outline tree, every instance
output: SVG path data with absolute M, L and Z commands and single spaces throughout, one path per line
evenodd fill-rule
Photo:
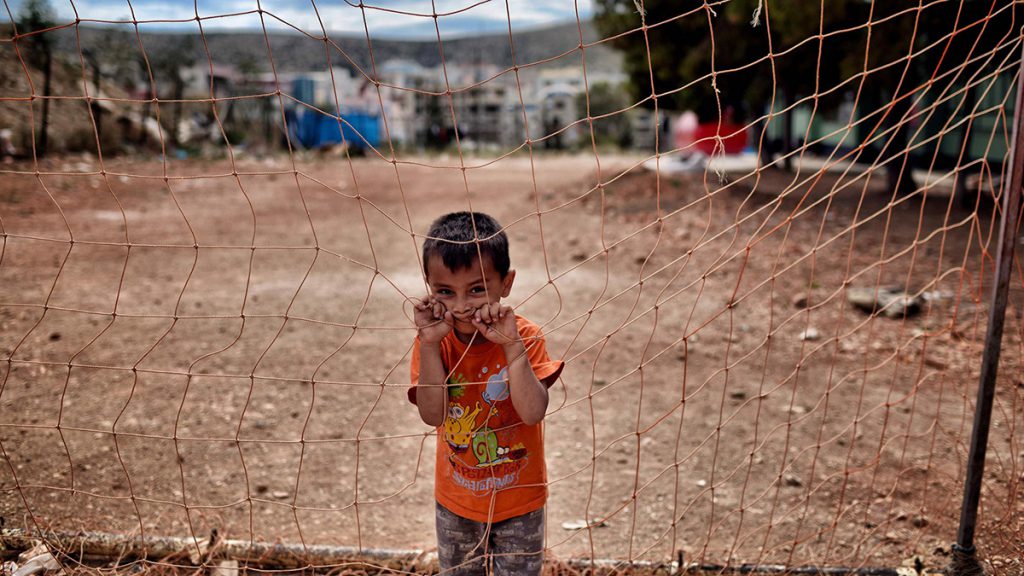
M 18 17 L 16 42 L 24 36 L 21 46 L 26 46 L 28 50 L 28 59 L 31 65 L 43 72 L 44 78 L 41 121 L 41 126 L 35 154 L 40 157 L 46 156 L 48 143 L 49 99 L 52 83 L 53 38 L 44 31 L 54 27 L 56 18 L 48 0 L 27 0 L 20 10 Z
M 870 142 L 865 160 L 887 162 L 888 186 L 898 195 L 908 194 L 917 189 L 910 175 L 915 164 L 910 137 L 923 120 L 920 110 L 941 93 L 964 89 L 964 83 L 973 73 L 983 70 L 992 73 L 992 64 L 983 58 L 973 63 L 967 60 L 990 53 L 1002 43 L 1015 39 L 1022 13 L 1019 2 L 1009 9 L 1000 0 L 964 0 L 959 2 L 925 3 L 920 5 L 883 2 L 850 4 L 853 24 L 861 24 L 842 66 L 847 76 L 864 71 L 861 112 L 878 112 L 864 123 L 859 135 Z M 930 114 L 936 124 L 931 131 L 937 131 L 949 119 L 941 114 Z M 959 113 L 969 113 L 974 91 L 969 88 L 962 98 L 969 104 Z M 927 147 L 917 147 L 923 152 L 934 151 L 934 142 Z M 866 24 L 872 22 L 870 46 Z
M 596 23 L 600 33 L 605 37 L 636 30 L 616 40 L 613 45 L 624 52 L 624 63 L 635 97 L 641 100 L 654 94 L 667 94 L 659 98 L 662 107 L 695 110 L 702 120 L 710 120 L 718 117 L 720 107 L 732 107 L 737 118 L 744 119 L 750 102 L 764 103 L 770 94 L 770 71 L 763 63 L 738 74 L 720 72 L 747 64 L 768 53 L 767 39 L 762 29 L 751 28 L 750 21 L 757 0 L 737 0 L 712 8 L 699 0 L 650 0 L 642 3 L 644 14 L 640 14 L 633 0 L 595 0 Z M 648 24 L 647 37 L 639 29 L 643 21 Z M 765 72 L 768 81 L 756 81 Z M 687 87 L 699 78 L 703 79 Z
M 636 30 L 617 39 L 614 44 L 624 52 L 626 69 L 636 95 L 642 98 L 651 95 L 652 76 L 655 93 L 666 95 L 672 105 L 695 110 L 703 122 L 717 120 L 720 107 L 733 106 L 737 119 L 765 114 L 772 96 L 778 96 L 775 111 L 810 96 L 819 113 L 835 111 L 845 94 L 860 92 L 859 115 L 881 109 L 853 135 L 888 142 L 883 154 L 901 156 L 888 162 L 890 185 L 900 193 L 915 189 L 909 175 L 910 157 L 907 153 L 909 129 L 907 118 L 919 91 L 929 80 L 963 63 L 954 50 L 968 51 L 973 42 L 990 47 L 1019 16 L 1020 7 L 999 11 L 999 25 L 991 16 L 998 0 L 971 0 L 940 2 L 873 2 L 865 0 L 826 0 L 822 2 L 787 2 L 764 0 L 737 0 L 712 6 L 700 0 L 596 0 L 595 15 L 599 31 L 606 37 Z M 792 111 L 784 116 L 785 152 L 792 150 Z M 948 37 L 948 48 L 921 52 L 928 41 Z M 643 35 L 638 4 L 643 7 L 648 39 Z M 693 83 L 711 72 L 715 69 L 715 87 L 709 79 Z M 871 151 L 882 154 L 881 143 Z
M 647 40 L 639 30 L 619 38 L 615 43 L 625 54 L 626 67 L 636 95 L 642 97 L 650 94 L 652 78 L 655 93 L 670 93 L 669 106 L 694 110 L 702 122 L 716 121 L 727 108 L 735 120 L 742 121 L 767 113 L 774 96 L 776 111 L 839 82 L 840 70 L 834 63 L 843 60 L 850 40 L 842 35 L 827 36 L 819 40 L 808 40 L 841 27 L 846 21 L 848 1 L 830 1 L 823 16 L 817 2 L 770 2 L 754 0 L 736 0 L 712 7 L 701 1 L 648 0 L 642 3 L 644 20 L 649 27 Z M 641 17 L 632 0 L 597 0 L 596 19 L 599 30 L 607 37 L 640 27 Z M 792 151 L 792 114 L 783 117 L 786 124 L 784 152 Z M 819 66 L 819 48 L 824 65 Z
M 839 65 L 850 53 L 850 39 L 848 35 L 834 33 L 849 23 L 847 3 L 831 1 L 823 14 L 820 4 L 815 2 L 782 2 L 775 4 L 765 4 L 762 19 L 766 35 L 771 34 L 771 53 L 780 55 L 771 62 L 778 83 L 767 90 L 778 98 L 774 110 L 782 110 L 801 100 L 812 97 L 816 106 L 825 111 L 835 109 L 841 100 L 842 92 L 837 92 L 823 97 L 817 96 L 840 84 L 844 78 L 844 67 Z M 782 149 L 785 169 L 790 169 L 794 142 L 793 112 L 783 114 L 783 136 Z

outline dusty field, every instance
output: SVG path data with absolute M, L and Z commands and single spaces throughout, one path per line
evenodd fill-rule
M 812 186 L 779 171 L 720 183 L 714 174 L 671 177 L 629 168 L 636 159 L 550 156 L 531 161 L 521 153 L 485 167 L 471 160 L 464 180 L 456 158 L 425 158 L 418 165 L 336 157 L 237 162 L 192 161 L 163 164 L 115 159 L 103 175 L 32 175 L 29 165 L 6 166 L 0 193 L 0 376 L 0 444 L 9 465 L 0 466 L 0 512 L 7 526 L 202 537 L 214 527 L 229 538 L 384 548 L 431 548 L 434 539 L 431 503 L 434 436 L 405 398 L 412 327 L 406 298 L 423 293 L 416 236 L 440 213 L 470 207 L 492 213 L 508 227 L 517 279 L 510 301 L 545 329 L 551 354 L 569 363 L 553 392 L 546 428 L 550 490 L 547 543 L 552 556 L 669 560 L 681 549 L 693 561 L 893 566 L 916 554 L 939 566 L 955 537 L 994 250 L 991 205 L 967 211 L 940 188 L 892 203 L 883 178 L 827 175 Z M 988 553 L 1012 555 L 1020 531 L 1021 281 L 1017 281 L 1005 345 L 979 542 Z M 844 287 L 897 286 L 929 297 L 920 314 L 904 320 L 868 315 L 846 304 Z M 42 172 L 98 172 L 95 159 L 50 160 Z M 586 517 L 595 521 L 592 529 L 564 528 Z

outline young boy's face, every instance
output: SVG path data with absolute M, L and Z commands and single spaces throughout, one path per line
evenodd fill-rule
M 503 279 L 494 266 L 489 256 L 485 255 L 481 261 L 475 258 L 470 266 L 457 270 L 448 269 L 439 256 L 430 256 L 426 264 L 427 280 L 433 297 L 452 313 L 454 321 L 453 328 L 458 338 L 467 343 L 476 331 L 471 321 L 478 308 L 484 305 L 498 302 L 509 295 L 516 271 L 510 269 Z

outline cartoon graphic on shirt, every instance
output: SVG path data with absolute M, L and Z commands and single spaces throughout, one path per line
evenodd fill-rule
M 460 372 L 460 374 L 450 376 L 447 381 L 450 397 L 461 397 L 464 392 L 464 384 L 467 382 L 464 376 Z
M 488 410 L 477 401 L 472 410 L 457 401 L 464 396 L 467 379 L 461 374 L 451 378 L 450 382 L 460 384 L 457 395 L 452 393 L 455 388 L 449 389 L 449 408 L 444 424 L 444 438 L 454 453 L 449 456 L 454 481 L 465 488 L 480 493 L 509 486 L 515 483 L 527 460 L 526 447 L 520 442 L 512 446 L 503 446 L 497 430 L 504 427 L 495 419 L 499 414 L 498 402 L 509 399 L 508 370 L 497 365 L 497 372 L 488 377 L 486 366 L 477 377 L 477 382 L 481 382 L 487 376 L 486 385 L 481 396 Z M 459 456 L 470 448 L 476 462 L 472 463 Z
M 485 402 L 492 405 L 496 402 L 509 398 L 508 371 L 507 367 L 502 369 L 496 374 L 491 375 L 487 380 L 487 384 L 482 396 Z M 483 371 L 486 373 L 486 366 Z
M 461 452 L 468 448 L 476 427 L 476 418 L 481 410 L 479 402 L 476 403 L 474 410 L 470 411 L 455 402 L 449 404 L 448 414 L 444 422 L 445 439 L 454 451 Z
M 508 368 L 502 369 L 500 365 L 495 367 L 498 372 L 488 376 L 485 366 L 475 381 L 482 381 L 486 376 L 486 384 L 481 396 L 485 406 L 476 401 L 472 409 L 460 403 L 466 393 L 465 386 L 467 379 L 461 374 L 452 377 L 451 381 L 460 385 L 449 388 L 449 410 L 444 420 L 444 440 L 454 451 L 449 457 L 455 482 L 465 488 L 480 493 L 511 486 L 517 482 L 520 470 L 526 465 L 526 448 L 521 442 L 511 446 L 502 446 L 502 437 L 510 433 L 501 429 L 506 426 L 498 419 L 499 411 L 498 403 L 509 399 Z M 461 455 L 468 450 L 473 454 L 475 461 L 465 460 Z

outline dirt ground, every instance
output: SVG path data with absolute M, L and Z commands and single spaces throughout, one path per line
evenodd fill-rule
M 529 156 L 524 151 L 493 163 L 436 156 L 398 163 L 334 156 L 169 162 L 114 158 L 101 167 L 94 157 L 61 158 L 39 165 L 4 165 L 0 195 L 0 376 L 0 447 L 8 465 L 0 466 L 0 512 L 7 527 L 204 537 L 213 527 L 230 539 L 416 550 L 433 547 L 433 434 L 406 399 L 412 327 L 408 298 L 425 292 L 417 256 L 421 236 L 440 213 L 469 208 L 494 214 L 508 229 L 517 276 L 510 302 L 545 330 L 551 355 L 568 363 L 553 391 L 545 428 L 550 489 L 546 545 L 552 557 L 672 560 L 681 549 L 689 561 L 844 566 L 896 566 L 918 554 L 928 566 L 943 566 L 956 533 L 995 249 L 992 204 L 964 208 L 939 184 L 911 197 L 892 199 L 879 174 L 792 173 L 656 175 L 628 156 Z M 989 455 L 978 544 L 989 557 L 1020 555 L 1021 503 L 1022 284 L 1014 281 Z M 865 314 L 846 302 L 846 289 L 895 286 L 923 297 L 921 312 L 905 319 Z

